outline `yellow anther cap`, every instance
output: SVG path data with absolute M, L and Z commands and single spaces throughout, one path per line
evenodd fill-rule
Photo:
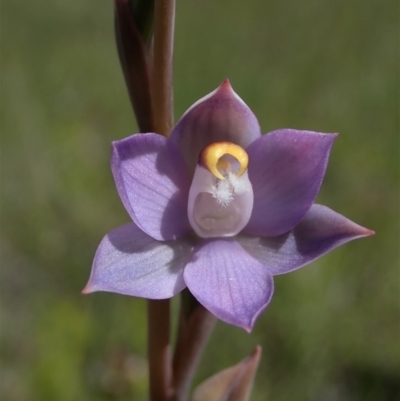
M 219 160 L 225 155 L 229 155 L 235 158 L 239 163 L 240 167 L 236 174 L 239 178 L 245 172 L 248 166 L 248 156 L 246 151 L 240 146 L 230 142 L 215 142 L 205 147 L 200 153 L 199 162 L 203 165 L 216 177 L 222 180 L 226 178 L 219 172 L 219 168 L 226 170 L 230 163 L 225 160 Z

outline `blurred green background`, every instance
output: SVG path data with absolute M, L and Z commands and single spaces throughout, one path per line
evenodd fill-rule
M 216 88 L 225 77 L 258 116 L 263 132 L 285 127 L 340 133 L 333 150 L 326 178 L 318 200 L 361 224 L 377 231 L 377 236 L 350 243 L 296 273 L 277 277 L 274 301 L 258 321 L 252 334 L 219 322 L 198 371 L 197 382 L 247 356 L 258 343 L 264 347 L 252 401 L 383 401 L 400 399 L 399 294 L 399 79 L 398 4 L 393 0 L 268 0 L 239 1 L 229 0 L 181 0 L 177 3 L 175 70 L 176 119 L 196 100 Z M 53 1 L 37 0 L 33 2 L 2 1 L 1 70 L 1 165 L 1 385 L 2 401 L 146 400 L 146 317 L 144 300 L 103 293 L 81 297 L 80 292 L 88 279 L 93 255 L 102 235 L 129 220 L 116 194 L 109 167 L 110 142 L 137 131 L 118 61 L 113 37 L 113 3 L 87 0 Z

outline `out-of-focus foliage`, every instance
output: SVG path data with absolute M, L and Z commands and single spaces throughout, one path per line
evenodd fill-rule
M 252 400 L 259 401 L 387 401 L 399 396 L 400 350 L 398 340 L 399 250 L 398 220 L 399 102 L 398 7 L 396 1 L 360 0 L 257 0 L 249 1 L 228 0 L 178 1 L 176 24 L 175 93 L 177 119 L 195 100 L 211 91 L 226 77 L 258 116 L 264 132 L 286 127 L 338 133 L 319 201 L 378 233 L 375 237 L 350 243 L 298 272 L 276 278 L 277 292 L 271 305 L 257 323 L 253 334 L 219 323 L 204 356 L 197 381 L 241 360 L 260 342 L 264 350 Z M 114 45 L 112 3 L 83 0 L 36 2 L 2 2 L 1 47 L 1 161 L 2 165 L 1 192 L 1 394 L 5 401 L 146 400 L 146 321 L 144 301 L 112 294 L 79 295 L 88 278 L 93 254 L 103 234 L 128 220 L 114 188 L 109 166 L 110 142 L 137 131 Z

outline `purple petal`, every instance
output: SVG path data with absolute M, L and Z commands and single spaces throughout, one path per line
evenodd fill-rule
M 273 278 L 266 267 L 248 254 L 238 243 L 233 240 L 218 239 L 204 242 L 197 246 L 191 260 L 184 270 L 184 279 L 189 289 L 202 305 L 212 312 L 218 318 L 228 323 L 239 326 L 250 332 L 256 319 L 269 303 L 273 293 Z
M 249 156 L 249 177 L 253 186 L 254 198 L 254 204 L 252 216 L 245 230 L 246 234 L 258 236 L 277 236 L 289 231 L 302 219 L 310 208 L 318 193 L 325 173 L 331 147 L 337 135 L 287 129 L 275 131 L 258 139 L 246 149 Z
M 183 236 L 190 230 L 190 226 L 187 215 L 187 201 L 190 182 L 184 161 L 179 151 L 162 136 L 150 133 L 148 134 L 137 134 L 113 143 L 113 149 L 111 165 L 117 189 L 124 206 L 133 220 L 142 230 L 155 239 L 160 240 L 169 240 L 178 238 Z
M 201 150 L 210 143 L 222 141 L 228 141 L 239 145 L 245 148 L 252 142 L 261 136 L 261 132 L 257 119 L 250 109 L 239 97 L 233 90 L 228 80 L 226 80 L 213 92 L 201 99 L 187 110 L 171 133 L 170 141 L 174 142 L 182 152 L 189 167 L 190 172 L 194 172 Z
M 325 206 L 314 204 L 301 222 L 290 232 L 278 237 L 269 238 L 247 237 L 242 236 L 236 239 L 249 254 L 257 259 L 266 266 L 273 275 L 288 273 L 310 263 L 324 254 L 345 243 L 358 238 L 373 235 L 374 232 L 355 223 Z
M 169 298 L 183 290 L 186 286 L 183 279 L 183 270 L 192 253 L 192 246 L 188 241 L 180 240 L 165 242 L 158 242 L 139 229 L 133 222 L 115 229 L 104 237 L 100 244 L 96 253 L 92 268 L 91 276 L 87 285 L 82 293 L 89 293 L 97 291 L 105 291 L 153 299 L 162 299 Z

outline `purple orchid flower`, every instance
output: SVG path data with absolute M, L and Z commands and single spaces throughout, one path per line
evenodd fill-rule
M 170 298 L 187 287 L 202 305 L 223 321 L 251 331 L 256 319 L 271 301 L 274 287 L 273 276 L 290 272 L 307 264 L 340 245 L 357 238 L 372 235 L 373 231 L 363 228 L 325 206 L 313 204 L 322 183 L 332 145 L 337 135 L 290 129 L 277 130 L 262 136 L 256 116 L 233 90 L 227 79 L 216 90 L 197 102 L 183 115 L 168 139 L 153 133 L 137 134 L 113 143 L 111 166 L 118 193 L 133 222 L 113 230 L 103 238 L 96 253 L 89 282 L 83 292 L 106 291 L 153 299 Z

